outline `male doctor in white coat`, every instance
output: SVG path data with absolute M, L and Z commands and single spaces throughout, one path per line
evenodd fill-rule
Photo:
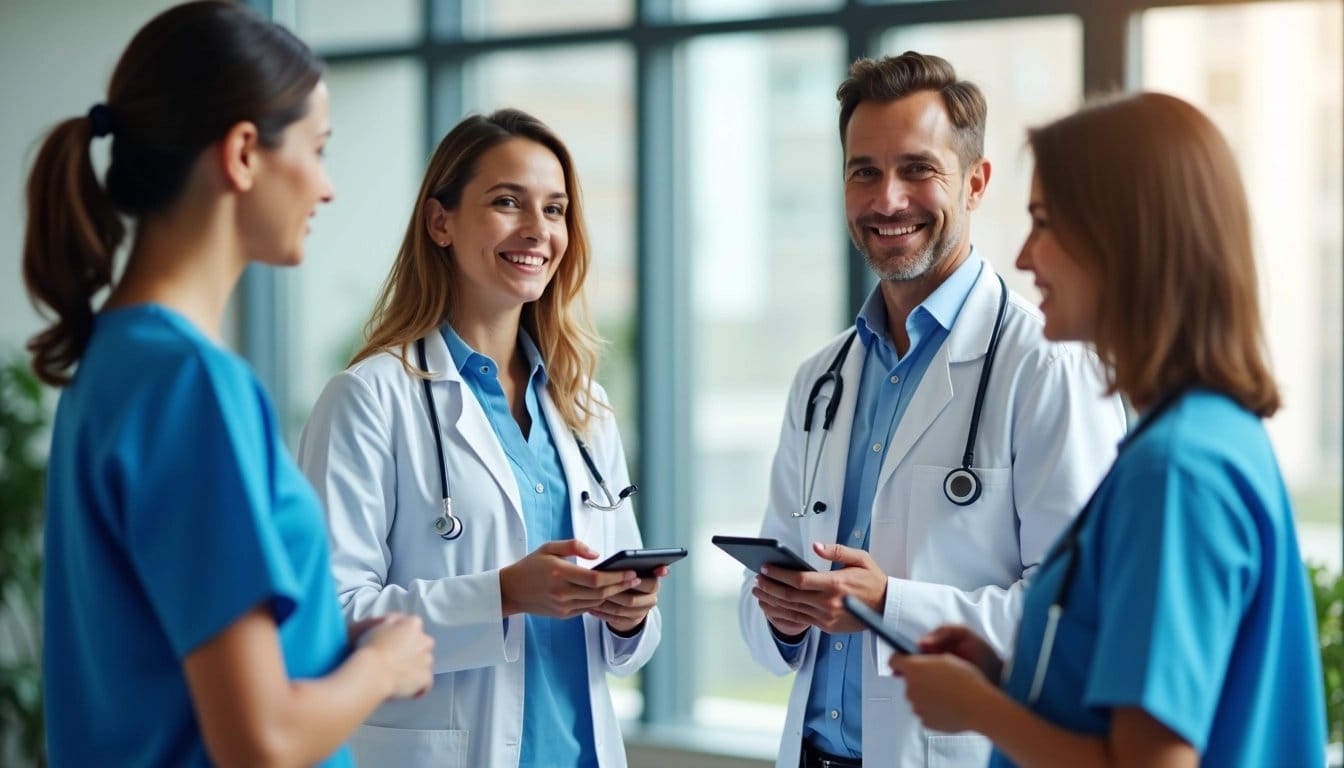
M 744 580 L 738 615 L 754 659 L 778 675 L 796 671 L 777 767 L 916 766 L 984 766 L 990 747 L 979 735 L 926 732 L 909 709 L 900 679 L 891 677 L 874 638 L 842 608 L 842 596 L 854 595 L 911 641 L 944 623 L 968 624 L 1003 654 L 1011 647 L 1024 583 L 1107 469 L 1126 426 L 1120 399 L 1106 396 L 1099 362 L 1084 347 L 1045 342 L 1040 312 L 1007 289 L 971 243 L 969 213 L 979 206 L 991 173 L 982 151 L 986 109 L 982 94 L 941 58 L 909 52 L 899 57 L 857 61 L 838 90 L 847 222 L 851 239 L 880 279 L 854 325 L 802 364 L 793 383 L 772 471 L 769 501 L 761 535 L 779 540 L 805 557 L 817 572 L 770 570 Z M 968 477 L 961 470 L 984 368 L 989 365 Z M 833 368 L 845 386 L 813 385 Z M 834 421 L 824 430 L 828 406 L 834 406 Z M 996 352 L 987 354 L 998 325 Z

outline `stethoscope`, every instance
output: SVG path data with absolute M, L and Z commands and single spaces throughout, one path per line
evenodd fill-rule
M 440 424 L 432 393 L 429 379 L 422 379 L 423 387 L 431 426 L 436 445 L 442 498 L 442 512 L 433 519 L 433 529 L 443 539 L 449 541 L 459 538 L 464 528 L 462 520 L 453 514 L 453 505 L 442 441 Z M 602 504 L 592 499 L 587 491 L 581 492 L 581 502 L 589 508 L 604 511 L 615 511 L 621 508 L 628 498 L 638 493 L 638 487 L 633 484 L 626 486 L 614 498 L 585 444 L 575 433 L 574 438 L 583 461 L 605 497 L 607 504 Z M 422 338 L 417 341 L 418 362 L 421 370 L 428 371 L 425 342 Z
M 1047 619 L 1028 697 L 1028 705 L 1034 705 L 1039 698 L 1052 653 L 1058 624 L 1066 605 L 1076 574 L 1081 530 L 1089 517 L 1095 504 L 1096 497 L 1119 461 L 1119 455 L 1173 403 L 1183 392 L 1179 390 L 1163 399 L 1145 415 L 1143 419 L 1121 442 L 1117 450 L 1117 456 L 1107 473 L 1082 509 L 1042 563 L 1042 568 L 1054 558 L 1065 557 L 1064 571 L 1054 598 L 1047 610 Z
M 837 411 L 843 390 L 842 366 L 857 334 L 856 330 L 851 332 L 828 369 L 815 382 L 810 391 L 803 418 L 803 430 L 806 434 L 803 459 L 804 475 L 801 480 L 803 507 L 791 514 L 796 518 L 824 512 L 827 508 L 825 502 L 815 501 L 809 511 L 807 503 L 813 494 L 827 436 Z M 975 440 L 977 435 L 984 399 L 1008 304 L 1008 292 L 1003 278 L 999 276 L 1001 291 L 996 319 L 985 354 L 986 358 L 981 371 L 964 453 L 961 466 L 950 471 L 943 480 L 943 488 L 947 499 L 958 506 L 968 506 L 978 499 L 982 491 L 982 483 L 972 467 Z M 818 453 L 813 461 L 810 475 L 805 471 L 809 461 L 812 423 L 816 401 L 827 384 L 831 385 L 830 398 L 823 413 Z

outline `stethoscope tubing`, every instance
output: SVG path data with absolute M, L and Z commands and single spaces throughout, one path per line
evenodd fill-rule
M 1124 450 L 1155 422 L 1161 413 L 1173 404 L 1184 393 L 1182 389 L 1170 393 L 1148 412 L 1137 426 L 1125 436 L 1118 447 L 1116 459 L 1073 521 L 1041 564 L 1041 568 L 1056 558 L 1065 557 L 1064 570 L 1053 600 L 1047 609 L 1047 619 L 1027 701 L 1029 705 L 1034 705 L 1039 698 L 1052 654 L 1059 622 L 1066 608 L 1077 573 L 1081 533 L 1083 527 L 1094 511 L 1097 497 L 1113 472 Z
M 435 518 L 434 527 L 439 536 L 445 540 L 453 540 L 461 536 L 464 526 L 461 519 L 453 515 L 452 497 L 442 440 L 441 427 L 430 383 L 425 341 L 421 338 L 417 340 L 417 361 L 421 370 L 427 376 L 421 379 L 431 428 L 436 446 L 436 454 L 441 490 L 442 514 Z M 582 460 L 605 497 L 606 504 L 599 503 L 586 491 L 581 492 L 581 503 L 590 508 L 603 511 L 615 511 L 621 508 L 628 498 L 638 493 L 638 487 L 632 483 L 613 497 L 585 442 L 575 433 L 574 438 Z
M 851 332 L 829 367 L 813 384 L 804 410 L 803 429 L 805 436 L 800 510 L 791 513 L 796 519 L 809 514 L 808 503 L 812 498 L 826 440 L 843 392 L 843 378 L 841 370 L 857 333 L 857 328 Z M 944 480 L 944 492 L 950 502 L 959 506 L 967 506 L 979 498 L 982 486 L 979 478 L 972 468 L 975 444 L 991 371 L 1001 337 L 1009 299 L 1006 284 L 1002 277 L 997 276 L 1001 288 L 996 318 L 985 353 L 985 361 L 981 369 L 961 466 L 952 470 Z M 816 401 L 827 382 L 832 384 L 830 397 L 824 412 L 818 452 L 809 477 L 807 471 Z M 811 512 L 819 514 L 827 508 L 824 502 L 816 501 Z M 963 485 L 969 490 L 963 493 L 954 492 Z

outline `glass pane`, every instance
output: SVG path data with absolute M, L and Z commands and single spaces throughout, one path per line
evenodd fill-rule
M 675 18 L 682 20 L 701 20 L 734 19 L 795 13 L 807 13 L 828 10 L 841 7 L 843 0 L 676 0 L 674 7 Z
M 992 166 L 991 180 L 982 204 L 972 215 L 972 239 L 977 251 L 1001 273 L 1011 288 L 1034 300 L 1038 293 L 1029 274 L 1017 270 L 1013 264 L 1030 226 L 1026 212 L 1032 168 L 1025 146 L 1027 128 L 1069 112 L 1080 104 L 1082 95 L 1082 25 L 1074 16 L 1051 16 L 1025 19 L 909 26 L 888 30 L 881 39 L 882 54 L 897 55 L 909 49 L 947 58 L 961 78 L 976 83 L 984 93 L 989 108 L 984 151 Z
M 404 44 L 417 41 L 422 37 L 423 0 L 382 0 L 372 3 L 361 0 L 292 0 L 294 29 L 307 43 L 319 51 Z M 284 19 L 282 3 L 278 0 L 275 4 L 277 18 Z
M 485 113 L 501 107 L 515 107 L 533 114 L 551 127 L 570 149 L 581 184 L 593 258 L 585 287 L 589 305 L 602 336 L 609 341 L 598 376 L 615 408 L 630 461 L 635 462 L 635 337 L 636 257 L 634 246 L 633 56 L 628 48 L 617 44 L 579 47 L 512 51 L 473 59 L 466 68 L 463 87 L 465 112 Z M 552 73 L 565 72 L 565 87 L 558 90 Z
M 306 264 L 294 272 L 295 326 L 292 331 L 291 407 L 293 435 L 297 434 L 322 388 L 333 374 L 343 369 L 364 338 L 362 330 L 397 251 L 409 219 L 425 161 L 421 131 L 424 123 L 422 67 L 412 59 L 391 59 L 372 64 L 331 65 L 326 76 L 331 96 L 333 136 L 327 147 L 326 162 L 335 190 L 334 202 L 319 208 L 307 246 Z
M 847 254 L 834 91 L 842 76 L 845 46 L 839 34 L 809 32 L 765 35 L 735 35 L 696 40 L 682 48 L 687 219 L 679 224 L 692 274 L 692 488 L 713 489 L 713 504 L 698 505 L 691 542 L 704 555 L 690 559 L 696 602 L 696 637 L 723 637 L 726 631 L 733 640 L 700 644 L 693 666 L 696 721 L 778 732 L 792 679 L 771 676 L 751 660 L 744 644 L 735 639 L 741 567 L 708 544 L 712 534 L 757 535 L 769 486 L 769 472 L 790 383 L 799 363 L 847 324 L 844 302 Z
M 562 2 L 538 2 L 534 0 L 465 0 L 461 3 L 463 31 L 467 37 L 481 37 L 605 27 L 622 26 L 631 23 L 634 17 L 634 0 L 566 0 Z M 445 4 L 446 11 L 452 4 Z
M 1342 4 L 1337 2 L 1265 2 L 1222 8 L 1175 8 L 1149 11 L 1142 15 L 1142 87 L 1177 94 L 1207 111 L 1228 138 L 1237 154 L 1251 204 L 1270 353 L 1285 405 L 1267 424 L 1293 497 L 1304 559 L 1341 570 L 1341 394 L 1344 390 L 1341 374 L 1341 257 L 1344 251 L 1340 220 L 1344 134 L 1342 106 L 1344 59 Z

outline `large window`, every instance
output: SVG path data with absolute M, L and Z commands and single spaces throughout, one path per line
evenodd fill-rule
M 696 608 L 689 631 L 702 638 L 736 627 L 741 568 L 709 543 L 713 534 L 756 535 L 764 509 L 768 475 L 791 378 L 799 362 L 846 326 L 844 299 L 846 259 L 834 90 L 843 70 L 844 42 L 833 30 L 721 36 L 691 40 L 678 53 L 684 101 L 686 216 L 679 226 L 685 247 L 676 255 L 690 267 L 691 421 L 691 487 L 698 490 L 689 542 L 697 555 L 691 560 Z M 742 727 L 777 728 L 791 678 L 774 678 L 752 662 L 743 643 L 703 642 L 691 673 L 694 721 L 707 724 L 731 721 Z
M 1339 2 L 1263 2 L 1215 8 L 1184 7 L 1148 11 L 1142 15 L 1142 86 L 1183 97 L 1207 111 L 1232 143 L 1250 199 L 1268 345 L 1285 406 L 1267 424 L 1292 494 L 1304 559 L 1340 568 L 1341 554 L 1341 324 L 1341 217 L 1344 177 L 1341 165 L 1344 23 Z
M 835 89 L 853 58 L 915 49 L 943 55 L 984 90 L 990 107 L 986 152 L 994 167 L 988 196 L 973 217 L 972 240 L 1015 288 L 1033 297 L 1030 281 L 1011 266 L 1028 227 L 1025 209 L 1030 171 L 1024 129 L 1067 113 L 1089 94 L 1124 87 L 1173 91 L 1206 109 L 1228 135 L 1242 164 L 1254 212 L 1270 350 L 1287 404 L 1269 425 L 1298 509 L 1304 557 L 1340 569 L 1344 554 L 1341 514 L 1343 237 L 1341 0 L 1166 3 L 1072 1 L 686 0 L 398 0 L 374 5 L 348 0 L 273 0 L 274 11 L 327 56 L 335 132 L 328 157 L 337 199 L 318 214 L 305 268 L 273 279 L 292 316 L 276 335 L 286 424 L 294 437 L 322 385 L 348 359 L 407 225 L 425 161 L 437 140 L 465 114 L 513 105 L 547 121 L 571 147 L 581 179 L 594 254 L 587 295 L 600 330 L 611 343 L 600 375 L 615 404 L 635 477 L 645 539 L 652 545 L 687 545 L 691 551 L 664 589 L 665 643 L 640 679 L 615 684 L 622 716 L 680 730 L 681 746 L 693 747 L 730 722 L 735 742 L 754 729 L 763 755 L 774 749 L 792 679 L 771 677 L 751 662 L 735 628 L 740 568 L 708 543 L 712 533 L 753 534 L 761 522 L 786 391 L 800 360 L 849 324 L 871 279 L 849 246 L 844 224 Z

